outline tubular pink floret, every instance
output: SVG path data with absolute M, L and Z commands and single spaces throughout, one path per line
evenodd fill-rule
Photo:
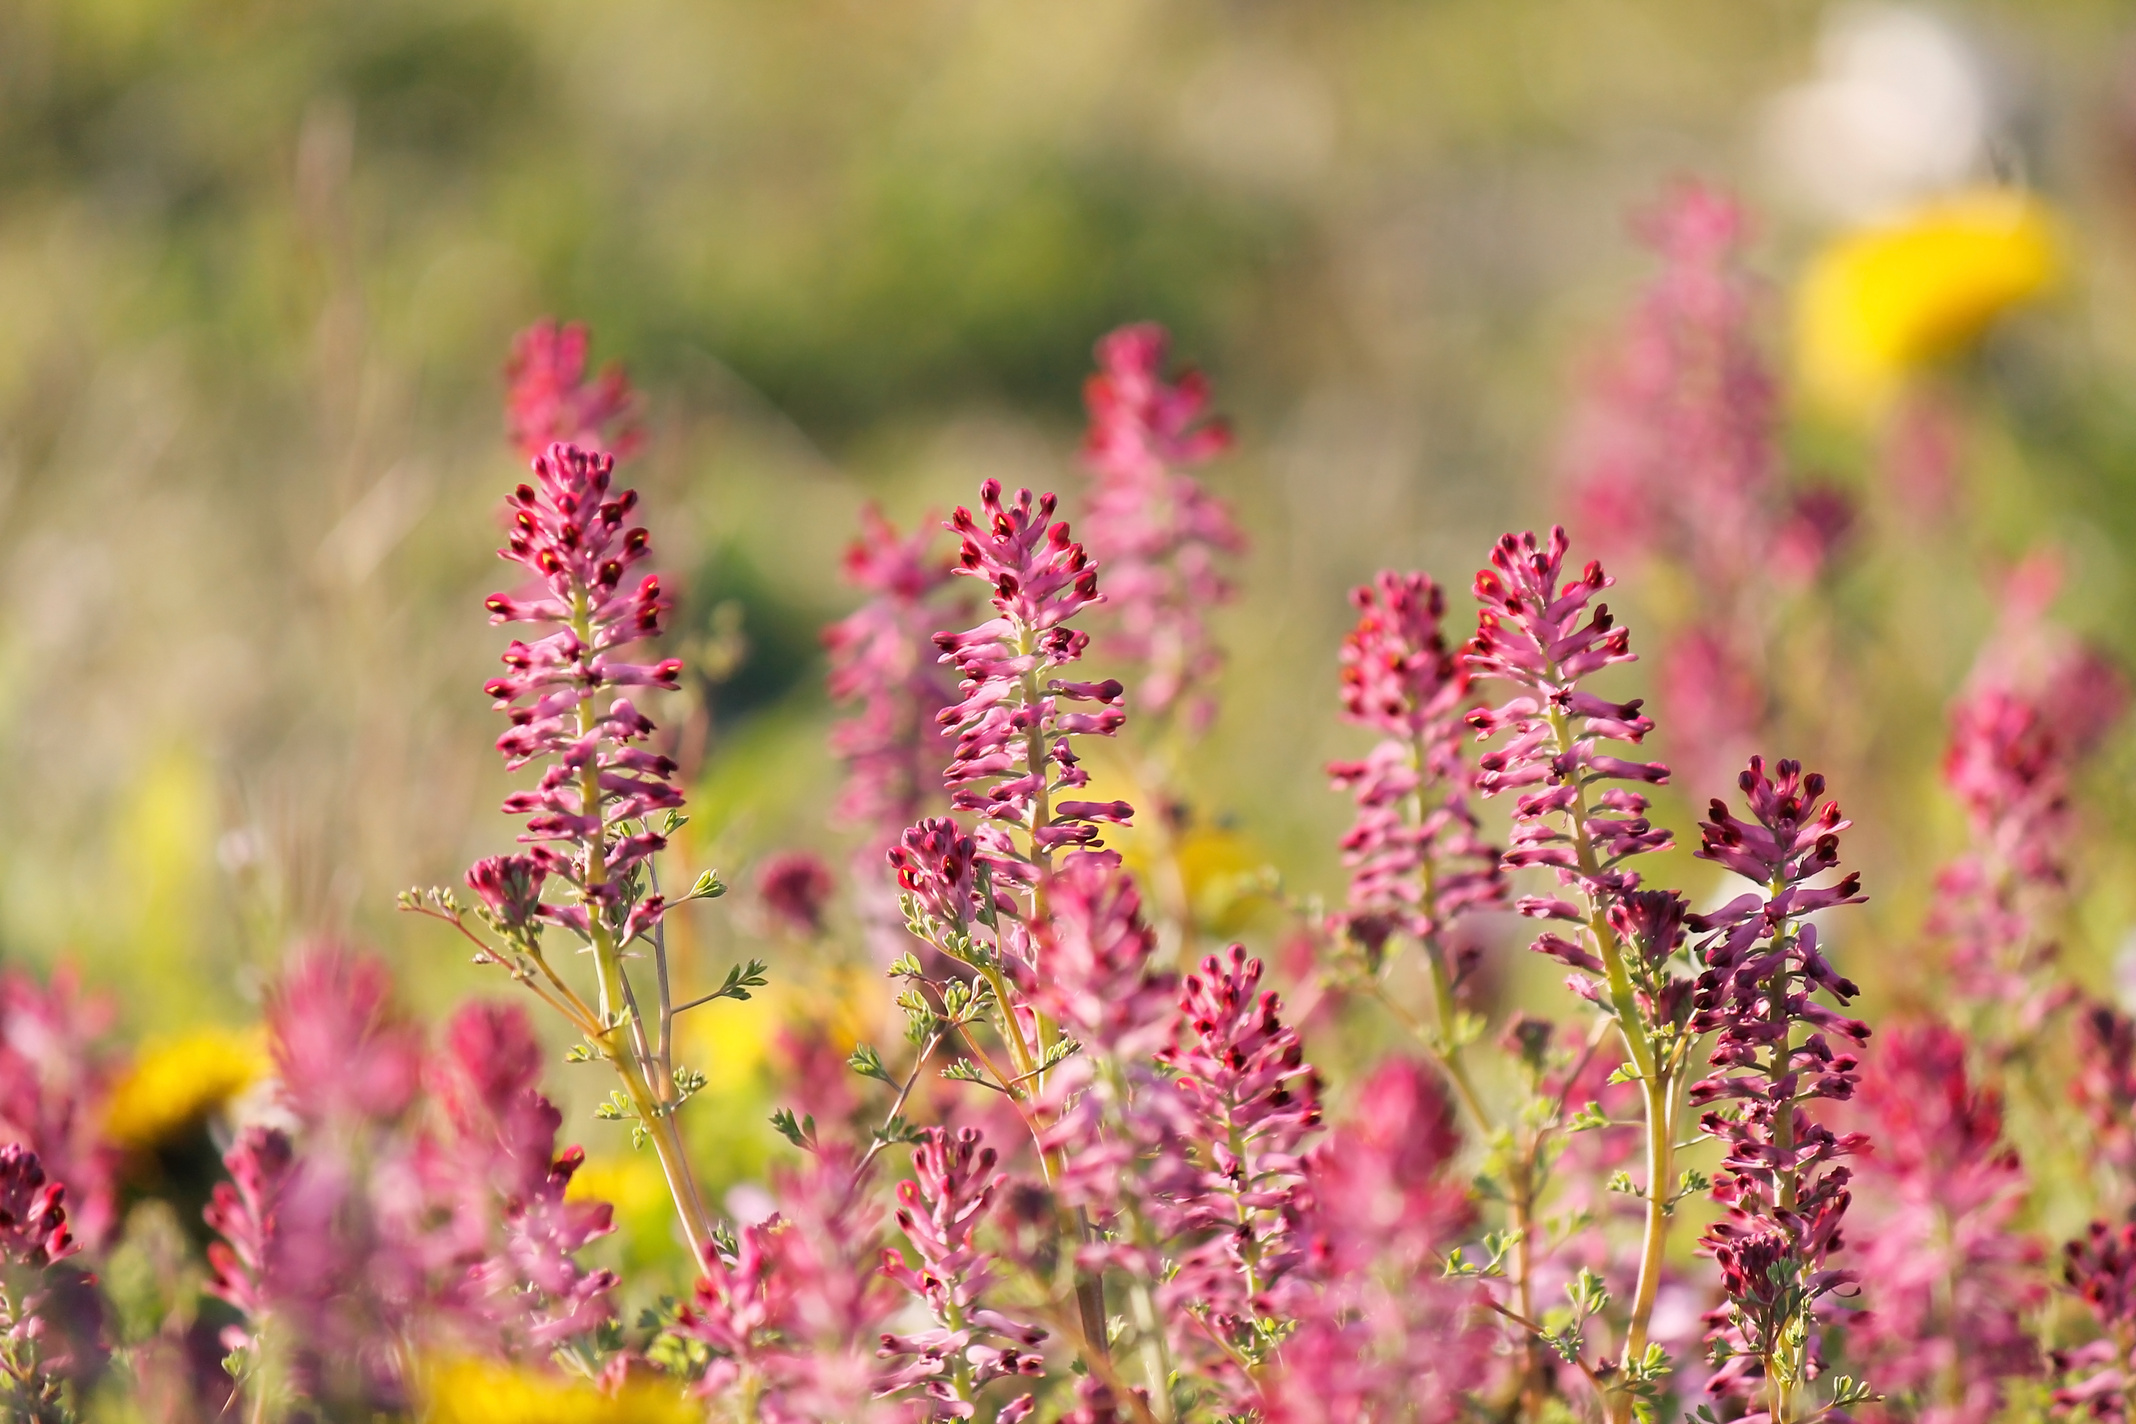
M 1164 715 L 1220 670 L 1223 659 L 1207 628 L 1206 612 L 1230 599 L 1234 590 L 1219 569 L 1220 558 L 1241 552 L 1246 544 L 1226 507 L 1183 470 L 1227 451 L 1232 438 L 1221 420 L 1204 420 L 1209 391 L 1200 374 L 1190 370 L 1168 383 L 1163 373 L 1168 337 L 1161 326 L 1145 324 L 1118 329 L 1097 343 L 1098 370 L 1085 385 L 1090 420 L 1083 456 L 1095 475 L 1085 525 L 1088 543 L 1107 564 L 1109 651 L 1135 666 L 1137 704 L 1153 715 Z M 1190 721 L 1205 726 L 1215 708 L 1205 697 L 1186 702 Z

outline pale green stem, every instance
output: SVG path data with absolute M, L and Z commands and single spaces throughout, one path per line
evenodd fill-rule
M 637 1014 L 630 1013 L 632 1035 L 620 1033 L 629 997 L 621 951 L 597 906 L 589 901 L 586 905 L 599 990 L 600 1046 L 617 1069 L 640 1122 L 653 1145 L 699 1271 L 708 1273 L 712 1265 L 712 1225 L 704 1206 L 663 1085 L 656 1085 L 648 1078 Z M 590 764 L 580 771 L 581 816 L 596 823 L 593 838 L 586 847 L 583 874 L 589 890 L 605 883 L 605 816 L 597 766 Z M 593 646 L 590 603 L 584 589 L 573 590 L 572 628 L 584 648 Z M 577 708 L 577 725 L 581 739 L 593 732 L 595 720 L 591 699 L 582 697 Z

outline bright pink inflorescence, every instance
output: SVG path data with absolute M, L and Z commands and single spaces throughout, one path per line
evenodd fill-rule
M 636 687 L 675 688 L 682 664 L 676 658 L 637 663 L 624 656 L 631 645 L 659 634 L 666 603 L 656 575 L 627 584 L 626 573 L 650 554 L 647 531 L 627 522 L 636 504 L 636 491 L 613 489 L 611 457 L 556 443 L 534 460 L 535 483 L 520 485 L 510 499 L 511 533 L 501 556 L 526 568 L 536 581 L 528 591 L 488 599 L 493 623 L 532 622 L 551 630 L 531 643 L 514 639 L 502 658 L 509 670 L 484 688 L 513 723 L 497 744 L 511 769 L 549 758 L 537 788 L 507 798 L 506 813 L 527 817 L 527 854 L 485 859 L 468 871 L 468 882 L 502 926 L 519 931 L 541 920 L 619 946 L 649 931 L 662 915 L 662 897 L 642 892 L 633 871 L 666 842 L 645 818 L 682 805 L 672 760 L 643 746 L 654 726 L 622 690 Z M 541 901 L 542 883 L 552 876 L 571 882 L 579 903 L 561 905 Z
M 1014 846 L 1006 828 L 1019 826 L 1029 834 L 1040 862 L 1061 848 L 1098 846 L 1102 823 L 1124 823 L 1133 812 L 1127 803 L 1053 799 L 1057 792 L 1084 787 L 1089 779 L 1067 740 L 1074 735 L 1112 736 L 1124 721 L 1121 683 L 1063 681 L 1044 674 L 1082 658 L 1089 635 L 1066 625 L 1071 617 L 1099 600 L 1096 565 L 1072 538 L 1066 521 L 1054 522 L 1055 496 L 1034 497 L 1027 490 L 1005 505 L 997 481 L 982 484 L 980 514 L 960 507 L 947 525 L 962 540 L 958 572 L 987 583 L 996 616 L 965 633 L 938 633 L 934 641 L 962 677 L 957 705 L 944 709 L 938 719 L 956 738 L 945 776 L 954 808 L 978 815 L 977 852 L 1001 881 L 1030 885 L 1040 868 Z
M 2016 1154 L 2004 1141 L 2002 1097 L 1970 1074 L 1965 1037 L 1945 1024 L 1928 1023 L 1883 1031 L 1862 1072 L 1857 1095 L 1862 1123 L 1874 1130 L 1873 1146 L 1856 1159 L 1853 1250 L 1866 1309 L 1848 1327 L 1849 1360 L 1860 1359 L 1879 1390 L 1920 1401 L 1914 1417 L 1928 1424 L 1983 1424 L 2002 1415 L 2010 1381 L 2038 1374 L 2042 1361 L 2025 1319 L 2045 1295 L 2037 1276 L 2040 1247 L 2015 1227 L 2028 1184 Z
M 1351 875 L 1346 922 L 1354 935 L 1370 945 L 1396 929 L 1424 941 L 1441 936 L 1465 913 L 1502 903 L 1506 892 L 1497 849 L 1483 840 L 1467 799 L 1475 778 L 1459 747 L 1471 697 L 1469 672 L 1462 655 L 1448 648 L 1442 627 L 1444 594 L 1426 574 L 1383 572 L 1350 594 L 1360 619 L 1340 650 L 1344 718 L 1382 734 L 1365 759 L 1328 766 L 1335 785 L 1354 792 L 1357 818 L 1341 843 Z
M 1222 557 L 1242 552 L 1245 542 L 1225 507 L 1185 471 L 1230 449 L 1229 428 L 1205 417 L 1209 391 L 1200 373 L 1190 370 L 1171 383 L 1163 375 L 1168 338 L 1161 326 L 1141 323 L 1114 331 L 1097 344 L 1098 369 L 1084 388 L 1090 419 L 1083 456 L 1095 474 L 1083 526 L 1087 544 L 1107 566 L 1106 652 L 1133 665 L 1135 695 L 1142 713 L 1162 717 L 1179 707 L 1197 730 L 1214 717 L 1215 703 L 1197 693 L 1221 667 L 1222 659 L 1207 627 L 1207 614 L 1233 595 L 1220 567 Z
M 909 1265 L 898 1252 L 885 1251 L 882 1271 L 928 1308 L 935 1327 L 920 1332 L 882 1336 L 882 1355 L 903 1362 L 881 1381 L 883 1394 L 914 1393 L 936 1419 L 972 1418 L 978 1391 L 995 1380 L 1042 1374 L 1044 1361 L 1035 1351 L 1048 1332 L 988 1307 L 983 1296 L 994 1280 L 993 1256 L 973 1240 L 1008 1177 L 994 1170 L 997 1156 L 974 1129 L 928 1128 L 913 1156 L 915 1177 L 899 1184 L 896 1220 L 918 1257 Z M 1003 1404 L 995 1418 L 1015 1424 L 1030 1413 L 1035 1399 L 1027 1392 Z
M 1838 837 L 1850 824 L 1824 795 L 1824 778 L 1783 760 L 1769 773 L 1757 757 L 1739 779 L 1753 817 L 1745 822 L 1714 800 L 1698 854 L 1761 887 L 1690 923 L 1705 935 L 1691 1029 L 1715 1035 L 1710 1075 L 1689 1089 L 1693 1105 L 1728 1104 L 1705 1113 L 1700 1125 L 1727 1145 L 1712 1194 L 1727 1210 L 1702 1243 L 1720 1265 L 1727 1304 L 1713 1316 L 1711 1338 L 1725 1355 L 1711 1388 L 1754 1395 L 1764 1381 L 1764 1362 L 1803 1336 L 1814 1369 L 1818 1302 L 1856 1277 L 1827 1263 L 1840 1246 L 1850 1170 L 1838 1160 L 1859 1150 L 1865 1141 L 1811 1115 L 1806 1105 L 1852 1097 L 1860 1063 L 1849 1049 L 1867 1040 L 1868 1029 L 1813 997 L 1821 992 L 1843 1005 L 1860 991 L 1825 959 L 1811 914 L 1860 901 L 1858 874 L 1812 885 L 1838 866 Z
M 505 372 L 508 388 L 508 431 L 511 442 L 525 458 L 534 459 L 558 441 L 625 458 L 636 450 L 639 438 L 632 422 L 638 402 L 621 367 L 611 365 L 590 381 L 587 373 L 590 336 L 583 323 L 560 324 L 552 320 L 539 322 L 517 335 Z
M 1219 1371 L 1237 1350 L 1253 1348 L 1255 1323 L 1277 1312 L 1278 1293 L 1306 1259 L 1302 1216 L 1308 1202 L 1304 1146 L 1320 1125 L 1319 1083 L 1295 1031 L 1282 1022 L 1279 995 L 1261 988 L 1262 964 L 1234 944 L 1223 956 L 1209 955 L 1181 985 L 1175 1043 L 1158 1054 L 1187 1110 L 1181 1115 L 1193 1169 L 1162 1189 L 1169 1233 L 1189 1244 L 1175 1254 L 1177 1273 L 1165 1286 L 1164 1298 L 1189 1311 L 1228 1347 L 1205 1351 Z
M 1474 589 L 1484 611 L 1467 655 L 1475 672 L 1511 681 L 1525 690 L 1496 708 L 1480 708 L 1467 716 L 1480 737 L 1507 734 L 1511 739 L 1479 758 L 1478 788 L 1485 797 L 1517 791 L 1510 842 L 1502 862 L 1509 868 L 1548 866 L 1560 882 L 1604 908 L 1637 888 L 1640 877 L 1623 866 L 1634 855 L 1668 847 L 1671 833 L 1650 825 L 1646 796 L 1628 786 L 1666 783 L 1667 766 L 1627 760 L 1600 749 L 1603 742 L 1639 743 L 1654 727 L 1637 700 L 1615 704 L 1580 688 L 1581 680 L 1609 666 L 1632 661 L 1627 630 L 1616 626 L 1606 604 L 1589 604 L 1613 581 L 1592 561 L 1577 578 L 1560 582 L 1569 543 L 1562 529 L 1554 527 L 1547 539 L 1507 534 L 1492 551 L 1491 567 L 1478 573 Z M 1532 896 L 1516 902 L 1523 915 L 1578 923 L 1588 920 L 1587 908 L 1558 896 Z M 1544 935 L 1535 947 L 1583 970 L 1600 969 L 1599 963 L 1556 935 Z M 1583 863 L 1577 847 L 1582 835 L 1593 850 L 1591 863 Z

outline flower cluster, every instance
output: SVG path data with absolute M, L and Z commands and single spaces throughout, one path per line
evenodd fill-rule
M 862 856 L 878 865 L 903 830 L 939 804 L 939 714 L 956 701 L 955 689 L 936 663 L 929 636 L 949 605 L 950 564 L 932 551 L 940 532 L 924 527 L 903 538 L 872 506 L 862 511 L 860 537 L 848 548 L 843 565 L 846 580 L 869 595 L 862 607 L 824 630 L 822 637 L 829 661 L 826 683 L 833 702 L 858 705 L 854 714 L 833 726 L 830 746 L 846 763 L 846 782 L 833 812 L 839 820 L 863 829 L 868 840 Z
M 1215 674 L 1223 662 L 1207 628 L 1207 612 L 1230 599 L 1233 590 L 1220 569 L 1222 557 L 1241 553 L 1245 542 L 1226 507 L 1185 471 L 1229 449 L 1231 436 L 1223 422 L 1205 419 L 1208 389 L 1200 373 L 1189 370 L 1172 383 L 1163 375 L 1168 338 L 1161 326 L 1143 323 L 1114 330 L 1097 344 L 1098 371 L 1085 384 L 1090 421 L 1083 454 L 1094 475 L 1085 518 L 1086 540 L 1108 569 L 1108 652 L 1134 668 L 1136 696 L 1142 713 L 1162 718 L 1183 705 L 1189 726 L 1205 727 L 1216 711 L 1214 701 L 1193 694 Z
M 1861 901 L 1856 873 L 1820 886 L 1810 883 L 1837 869 L 1839 835 L 1851 824 L 1825 795 L 1824 778 L 1785 760 L 1772 769 L 1755 757 L 1739 780 L 1753 818 L 1744 822 L 1716 799 L 1697 854 L 1760 886 L 1693 922 L 1705 935 L 1692 1028 L 1715 1034 L 1711 1074 L 1689 1090 L 1693 1105 L 1710 1105 L 1701 1126 L 1727 1145 L 1712 1195 L 1727 1211 L 1703 1239 L 1721 1269 L 1728 1303 L 1716 1314 L 1711 1336 L 1721 1361 L 1712 1388 L 1748 1394 L 1763 1390 L 1773 1419 L 1788 1418 L 1792 1400 L 1820 1371 L 1815 1329 L 1820 1301 L 1855 1278 L 1827 1262 L 1840 1247 L 1851 1170 L 1839 1160 L 1860 1150 L 1864 1139 L 1811 1116 L 1810 1105 L 1852 1097 L 1860 1063 L 1848 1047 L 1867 1041 L 1868 1029 L 1813 997 L 1821 993 L 1843 1005 L 1860 991 L 1825 959 L 1812 914 Z
M 1863 1069 L 1856 1097 L 1861 1122 L 1875 1131 L 1872 1149 L 1856 1159 L 1853 1252 L 1868 1308 L 1848 1326 L 1848 1355 L 1863 1362 L 1880 1391 L 1915 1401 L 1913 1417 L 1936 1424 L 1983 1424 L 2001 1416 L 2011 1382 L 2038 1373 L 2042 1359 L 2025 1321 L 2044 1293 L 2033 1274 L 2040 1255 L 2037 1244 L 2015 1228 L 2029 1183 L 2015 1152 L 2003 1139 L 2003 1099 L 1968 1072 L 1966 1039 L 1948 1025 L 1928 1023 L 1884 1031 Z
M 326 947 L 302 957 L 269 1001 L 272 1047 L 284 1105 L 296 1132 L 258 1125 L 242 1131 L 224 1157 L 231 1179 L 217 1187 L 205 1217 L 222 1239 L 212 1249 L 213 1293 L 241 1312 L 245 1325 L 227 1336 L 253 1378 L 316 1400 L 387 1410 L 405 1405 L 414 1387 L 394 1340 L 419 1331 L 433 1348 L 507 1359 L 542 1356 L 590 1336 L 611 1317 L 612 1273 L 582 1267 L 576 1254 L 612 1228 L 607 1205 L 565 1196 L 582 1154 L 554 1146 L 561 1116 L 535 1089 L 543 1054 L 520 1010 L 477 1002 L 463 1008 L 447 1028 L 444 1053 L 433 1056 L 392 1000 L 383 965 Z M 439 1104 L 438 1120 L 426 1123 L 415 1109 L 420 1096 Z
M 874 1419 L 883 1372 L 877 1358 L 882 1333 L 898 1303 L 899 1292 L 882 1271 L 881 1212 L 872 1199 L 854 1191 L 854 1162 L 840 1147 L 828 1146 L 796 1171 L 776 1175 L 770 1184 L 780 1212 L 736 1231 L 731 1246 L 714 1251 L 676 1325 L 678 1335 L 709 1352 L 697 1389 L 708 1400 L 747 1399 L 766 1424 L 807 1424 Z
M 1311 1153 L 1307 1166 L 1312 1205 L 1305 1215 L 1310 1289 L 1289 1294 L 1300 1319 L 1282 1351 L 1281 1369 L 1261 1388 L 1260 1413 L 1271 1421 L 1373 1420 L 1441 1424 L 1459 1417 L 1464 1392 L 1483 1385 L 1490 1361 L 1491 1333 L 1471 1287 L 1445 1280 L 1438 1264 L 1472 1223 L 1473 1205 L 1451 1173 L 1460 1146 L 1452 1109 L 1434 1071 L 1419 1062 L 1392 1058 L 1362 1083 L 1352 1117 L 1336 1125 Z
M 896 1223 L 915 1249 L 919 1261 L 909 1266 L 896 1252 L 885 1252 L 883 1271 L 929 1309 L 936 1327 L 916 1334 L 883 1336 L 883 1355 L 906 1362 L 882 1381 L 883 1393 L 917 1390 L 940 1418 L 963 1419 L 974 1414 L 977 1392 L 993 1380 L 1043 1374 L 1042 1360 L 1031 1350 L 1046 1338 L 1044 1329 L 1012 1319 L 984 1304 L 983 1296 L 994 1277 L 991 1255 L 974 1244 L 974 1235 L 1007 1179 L 993 1170 L 998 1156 L 973 1129 L 928 1129 L 914 1155 L 915 1178 L 899 1184 Z M 1001 1406 L 995 1418 L 1016 1424 L 1032 1411 L 1034 1396 L 1026 1393 Z
M 1363 760 L 1330 764 L 1335 785 L 1352 791 L 1359 810 L 1341 845 L 1351 876 L 1346 921 L 1354 936 L 1369 944 L 1382 941 L 1395 929 L 1434 946 L 1461 914 L 1501 903 L 1505 890 L 1496 848 L 1483 841 L 1467 796 L 1473 776 L 1458 745 L 1470 695 L 1469 674 L 1461 655 L 1449 649 L 1442 629 L 1444 594 L 1427 574 L 1383 572 L 1350 594 L 1360 619 L 1340 650 L 1344 718 L 1381 733 L 1381 739 Z
M 1044 676 L 1083 657 L 1089 636 L 1067 622 L 1098 599 L 1097 568 L 1063 522 L 1052 521 L 1056 498 L 1022 491 L 1006 505 L 996 480 L 982 484 L 980 514 L 959 506 L 948 526 L 961 540 L 958 572 L 986 582 L 996 616 L 963 633 L 937 633 L 935 643 L 961 676 L 959 701 L 938 716 L 956 738 L 945 776 L 955 809 L 979 816 L 979 854 L 1004 881 L 1028 885 L 1060 848 L 1099 846 L 1101 824 L 1127 822 L 1132 810 L 1126 803 L 1054 799 L 1057 793 L 1082 788 L 1090 778 L 1068 742 L 1072 735 L 1110 736 L 1122 725 L 1124 688 L 1118 681 L 1074 682 Z M 1029 850 L 1018 849 L 1006 828 L 1023 831 Z
M 1806 584 L 1829 558 L 1852 520 L 1851 506 L 1830 488 L 1784 488 L 1779 456 L 1777 387 L 1755 335 L 1763 293 L 1741 265 L 1750 227 L 1741 205 L 1722 192 L 1690 183 L 1679 187 L 1641 221 L 1640 234 L 1661 264 L 1575 414 L 1565 460 L 1578 517 L 1610 553 L 1677 566 L 1701 592 L 1697 612 L 1664 635 L 1659 661 L 1658 696 L 1671 717 L 1678 759 L 1694 784 L 1709 785 L 1739 763 L 1766 724 L 1775 694 L 1767 644 L 1773 606 L 1786 591 Z
M 2008 580 L 2002 624 L 1984 651 L 1968 690 L 1954 703 L 1944 765 L 1944 781 L 1966 810 L 1972 845 L 1938 875 L 1938 908 L 1927 929 L 1946 944 L 1960 993 L 1982 1004 L 2009 1006 L 2017 1036 L 2032 1033 L 2063 999 L 2037 981 L 2056 953 L 2049 929 L 2053 905 L 2064 889 L 2075 824 L 2069 798 L 2073 775 L 2123 714 L 2129 699 L 2125 680 L 2104 658 L 2044 622 L 2044 611 L 2060 581 L 2059 567 L 2050 559 L 2034 557 Z
M 1304 1146 L 1321 1124 L 1318 1075 L 1305 1061 L 1297 1033 L 1283 1022 L 1278 994 L 1261 988 L 1263 965 L 1234 944 L 1224 956 L 1211 955 L 1181 984 L 1177 1043 L 1158 1054 L 1184 1104 L 1192 1172 L 1168 1188 L 1165 1203 L 1171 1234 L 1186 1241 L 1163 1295 L 1208 1330 L 1218 1360 L 1259 1362 L 1281 1336 L 1270 1316 L 1279 1291 L 1304 1261 L 1302 1218 L 1308 1200 Z

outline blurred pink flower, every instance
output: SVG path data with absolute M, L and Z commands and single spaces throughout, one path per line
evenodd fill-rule
M 1311 1204 L 1305 1215 L 1311 1285 L 1288 1295 L 1300 1318 L 1255 1402 L 1269 1424 L 1442 1424 L 1462 1417 L 1464 1393 L 1486 1382 L 1496 1331 L 1473 1285 L 1446 1281 L 1441 1262 L 1472 1226 L 1474 1208 L 1463 1184 L 1449 1175 L 1459 1145 L 1453 1114 L 1434 1068 L 1397 1057 L 1384 1062 L 1362 1083 L 1353 1117 L 1335 1126 L 1308 1159 Z
M 931 552 L 941 531 L 925 525 L 904 538 L 871 506 L 861 512 L 861 532 L 844 557 L 845 578 L 869 596 L 858 610 L 822 630 L 829 661 L 828 690 L 835 704 L 858 704 L 855 714 L 833 725 L 830 748 L 846 762 L 846 780 L 833 813 L 839 820 L 862 828 L 868 838 L 862 857 L 877 864 L 904 828 L 939 806 L 942 744 L 938 715 L 957 701 L 953 682 L 942 672 L 929 637 L 945 618 L 961 615 L 950 590 L 950 561 Z
M 112 1086 L 115 1064 L 99 1043 L 111 1024 L 111 1006 L 103 997 L 84 994 L 73 971 L 61 967 L 43 984 L 19 969 L 0 974 L 0 1142 L 17 1142 L 38 1156 L 43 1172 L 67 1187 L 70 1230 L 92 1253 L 104 1248 L 118 1225 L 118 1176 L 122 1153 L 103 1133 L 105 1105 Z
M 882 1372 L 877 1360 L 882 1334 L 902 1295 L 881 1272 L 880 1210 L 863 1194 L 850 1191 L 852 1160 L 836 1149 L 812 1157 L 798 1172 L 775 1174 L 771 1187 L 779 1213 L 735 1232 L 734 1250 L 717 1252 L 678 1321 L 679 1332 L 710 1347 L 715 1356 L 699 1388 L 708 1399 L 746 1390 L 764 1424 L 858 1424 L 903 1413 L 874 1403 Z
M 1190 725 L 1203 728 L 1216 712 L 1213 699 L 1191 696 L 1214 676 L 1223 661 L 1205 623 L 1208 612 L 1231 598 L 1232 588 L 1219 569 L 1222 556 L 1239 554 L 1246 544 L 1226 507 L 1183 470 L 1228 450 L 1232 438 L 1221 420 L 1204 420 L 1209 391 L 1199 372 L 1188 370 L 1173 384 L 1163 377 L 1168 335 L 1155 323 L 1119 328 L 1097 343 L 1098 371 L 1085 384 L 1090 423 L 1083 454 L 1095 474 L 1084 524 L 1087 544 L 1107 568 L 1106 651 L 1135 666 L 1133 691 L 1141 711 L 1160 718 L 1182 704 Z
M 1861 1074 L 1855 1116 L 1873 1139 L 1871 1148 L 1856 1160 L 1851 1234 L 1866 1312 L 1854 1317 L 1848 1329 L 1848 1354 L 1887 1396 L 1886 1412 L 1928 1424 L 1986 1424 L 2003 1413 L 2007 1382 L 2035 1375 L 2043 1363 L 2025 1317 L 2044 1297 L 2038 1243 L 2015 1228 L 2029 1183 L 2014 1150 L 2003 1141 L 2002 1097 L 1969 1075 L 1965 1039 L 1948 1025 L 1929 1023 L 1883 1030 Z
M 791 934 L 811 938 L 821 934 L 826 912 L 837 889 L 834 874 L 821 858 L 810 852 L 797 850 L 769 856 L 758 869 L 757 882 L 758 895 L 774 923 Z
M 1658 556 L 1683 561 L 1704 579 L 1731 588 L 1753 573 L 1771 538 L 1777 472 L 1775 387 L 1752 333 L 1760 292 L 1739 263 L 1749 224 L 1739 203 L 1717 190 L 1686 182 L 1639 223 L 1641 236 L 1661 260 L 1661 274 L 1645 292 L 1575 416 L 1566 461 L 1577 520 L 1605 550 L 1638 559 Z
M 586 325 L 545 319 L 523 330 L 515 339 L 506 367 L 509 440 L 525 458 L 534 458 L 559 441 L 624 459 L 636 451 L 640 439 L 634 423 L 637 400 L 621 367 L 612 364 L 589 381 L 587 368 L 590 338 Z

